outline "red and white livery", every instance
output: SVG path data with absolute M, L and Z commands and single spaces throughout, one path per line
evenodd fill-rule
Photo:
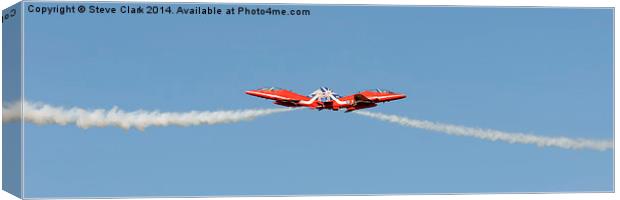
M 407 97 L 406 95 L 385 90 L 378 89 L 362 91 L 352 95 L 341 97 L 328 88 L 322 87 L 307 96 L 301 95 L 288 90 L 274 87 L 266 88 L 246 91 L 245 93 L 250 95 L 268 99 L 275 100 L 274 104 L 290 107 L 307 107 L 318 110 L 329 109 L 336 111 L 342 109 L 346 109 L 346 112 L 367 108 L 374 107 L 379 103 L 402 99 Z

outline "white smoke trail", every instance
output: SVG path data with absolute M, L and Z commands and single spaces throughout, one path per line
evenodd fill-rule
M 595 140 L 579 138 L 555 137 L 538 136 L 536 135 L 520 133 L 510 133 L 496 130 L 475 128 L 433 122 L 422 120 L 411 119 L 394 115 L 389 115 L 364 111 L 355 111 L 354 113 L 361 115 L 410 127 L 424 129 L 438 132 L 442 132 L 450 135 L 465 136 L 494 141 L 502 141 L 510 143 L 534 144 L 540 147 L 556 147 L 568 149 L 592 149 L 602 151 L 613 148 L 613 142 L 610 140 Z
M 256 109 L 225 111 L 201 111 L 179 112 L 165 112 L 140 110 L 129 112 L 124 111 L 114 107 L 108 110 L 102 109 L 94 109 L 90 110 L 76 107 L 68 108 L 53 106 L 41 103 L 35 103 L 25 102 L 23 105 L 24 121 L 40 125 L 51 124 L 65 125 L 70 124 L 74 124 L 79 127 L 85 129 L 93 127 L 105 127 L 109 126 L 118 127 L 127 130 L 133 128 L 143 131 L 146 128 L 152 126 L 168 126 L 172 125 L 181 126 L 193 126 L 207 124 L 207 125 L 237 122 L 251 120 L 257 117 L 283 112 L 291 111 L 296 109 L 285 108 L 269 109 Z M 20 114 L 21 106 L 19 102 L 3 106 L 3 123 L 17 121 L 21 118 Z

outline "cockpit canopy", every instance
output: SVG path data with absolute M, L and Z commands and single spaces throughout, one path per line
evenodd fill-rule
M 282 88 L 274 87 L 264 87 L 266 88 L 261 88 L 256 90 L 265 91 L 270 91 L 279 90 L 283 90 Z
M 367 91 L 380 93 L 391 94 L 395 93 L 389 90 L 383 89 L 376 88 L 378 89 L 370 89 L 365 91 Z

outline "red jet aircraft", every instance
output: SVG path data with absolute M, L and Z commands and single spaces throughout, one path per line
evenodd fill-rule
M 346 112 L 373 107 L 375 107 L 378 103 L 391 101 L 406 98 L 406 95 L 392 92 L 391 91 L 378 89 L 372 90 L 366 90 L 349 96 L 341 97 L 328 88 L 322 87 L 308 96 L 301 95 L 288 90 L 274 87 L 266 88 L 246 91 L 245 93 L 250 95 L 268 99 L 275 100 L 274 104 L 290 107 L 307 107 L 318 110 L 329 109 L 336 111 L 342 109 L 346 109 Z

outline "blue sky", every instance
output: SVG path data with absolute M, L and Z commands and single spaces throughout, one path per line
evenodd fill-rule
M 26 14 L 25 41 L 25 95 L 28 100 L 58 105 L 92 108 L 110 108 L 115 105 L 126 110 L 142 109 L 168 111 L 275 108 L 271 102 L 243 94 L 245 90 L 277 85 L 306 95 L 320 86 L 328 86 L 343 95 L 369 88 L 384 88 L 408 94 L 408 99 L 381 105 L 369 110 L 446 123 L 542 135 L 609 139 L 613 138 L 612 105 L 612 9 L 336 6 L 303 6 L 287 5 L 270 7 L 311 9 L 312 16 L 226 16 L 54 15 Z M 85 130 L 72 126 L 40 126 L 27 124 L 25 128 L 25 197 L 78 196 L 150 196 L 362 194 L 611 191 L 613 184 L 612 151 L 579 151 L 486 141 L 413 129 L 340 112 L 302 110 L 266 116 L 249 122 L 211 126 L 149 128 L 144 132 L 114 128 L 96 128 Z

